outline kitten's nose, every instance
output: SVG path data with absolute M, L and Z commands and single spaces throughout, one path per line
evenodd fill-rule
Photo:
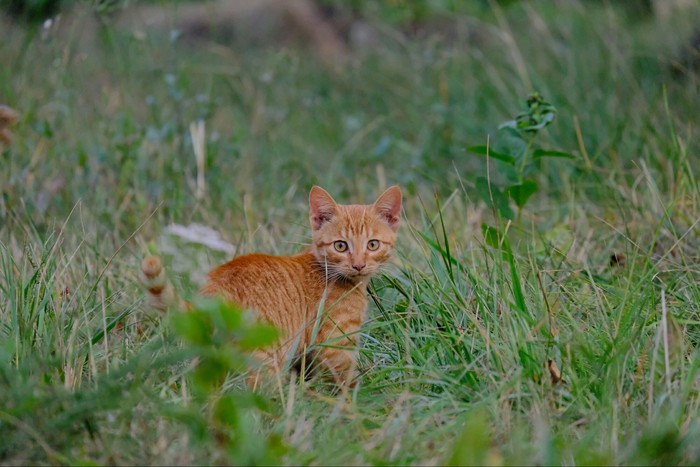
M 357 270 L 358 272 L 365 268 L 365 264 L 354 264 L 352 265 L 353 269 Z

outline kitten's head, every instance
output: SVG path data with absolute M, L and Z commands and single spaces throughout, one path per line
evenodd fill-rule
M 371 205 L 340 205 L 322 188 L 315 186 L 310 191 L 310 221 L 312 229 L 312 249 L 320 264 L 327 265 L 330 279 L 341 278 L 356 279 L 367 278 L 376 273 L 384 262 L 388 260 L 393 250 L 399 225 L 399 218 L 401 206 L 401 189 L 397 186 L 393 186 L 388 189 Z

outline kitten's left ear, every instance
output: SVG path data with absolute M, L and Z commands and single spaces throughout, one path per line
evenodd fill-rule
M 374 210 L 385 220 L 394 231 L 398 230 L 399 225 L 402 196 L 400 188 L 398 185 L 394 185 L 386 190 L 374 203 L 373 206 Z
M 309 195 L 310 215 L 310 220 L 313 230 L 317 230 L 324 224 L 330 220 L 337 213 L 337 204 L 333 198 L 321 187 L 314 185 L 311 190 Z

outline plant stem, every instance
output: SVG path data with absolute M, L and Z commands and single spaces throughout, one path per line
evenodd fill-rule
M 522 185 L 524 181 L 524 171 L 528 158 L 528 156 L 537 133 L 535 131 L 529 138 L 525 149 L 522 158 L 518 172 L 518 184 Z M 517 221 L 518 229 L 522 232 L 522 219 L 521 221 L 522 207 L 518 206 Z
M 526 148 L 525 148 L 522 159 L 520 164 L 518 178 L 518 184 L 522 184 L 524 180 L 524 171 L 528 158 L 529 153 L 537 133 L 535 132 L 529 137 Z

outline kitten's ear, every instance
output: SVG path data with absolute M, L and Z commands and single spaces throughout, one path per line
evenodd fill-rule
M 337 204 L 330 194 L 320 187 L 315 185 L 311 189 L 309 197 L 310 211 L 310 220 L 313 230 L 317 230 L 324 224 L 330 220 L 337 213 Z
M 394 231 L 398 230 L 399 225 L 402 196 L 400 188 L 398 185 L 394 185 L 386 190 L 374 203 L 373 206 L 374 210 L 385 220 Z

